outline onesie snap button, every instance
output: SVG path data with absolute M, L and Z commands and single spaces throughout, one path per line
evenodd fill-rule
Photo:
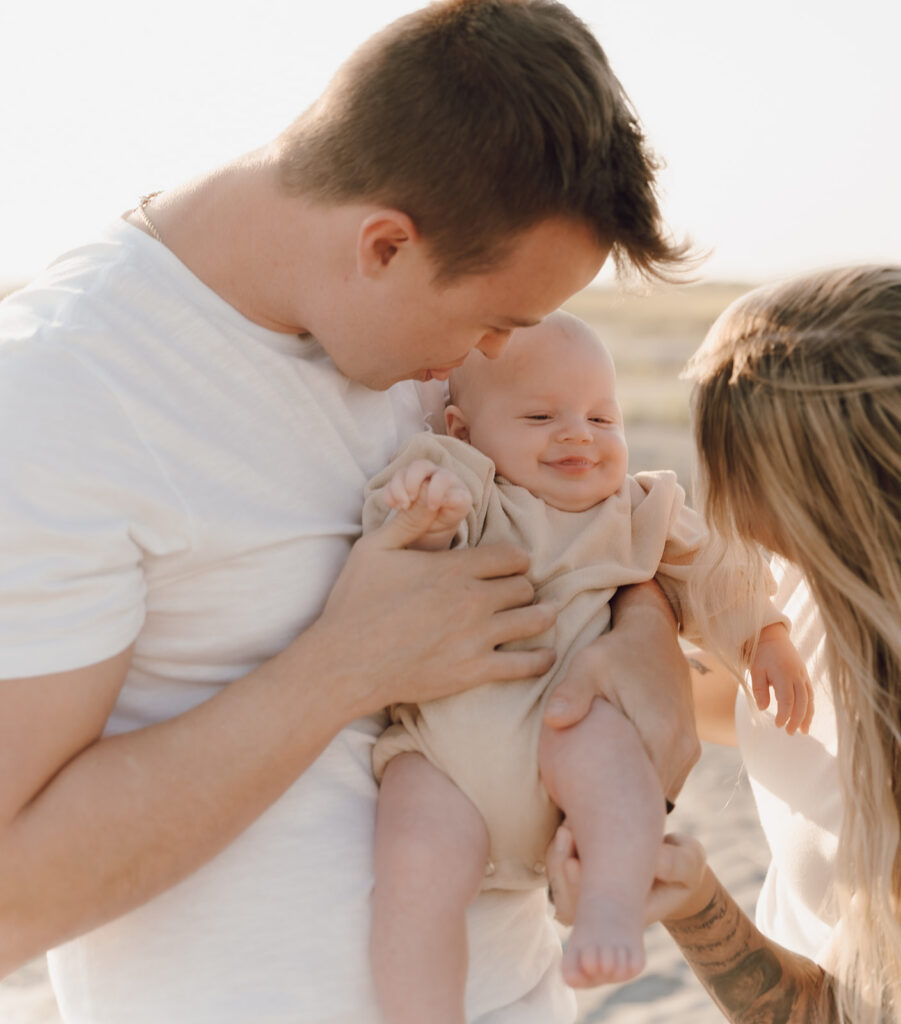
M 492 861 L 488 861 L 485 868 L 485 875 L 489 877 L 493 875 L 496 869 L 494 864 Z

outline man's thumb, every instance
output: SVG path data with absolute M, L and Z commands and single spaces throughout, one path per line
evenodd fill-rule
M 418 501 L 411 508 L 396 511 L 375 531 L 370 535 L 373 543 L 377 543 L 381 549 L 387 550 L 404 548 L 421 538 L 430 529 L 438 515 L 438 510 L 429 509 L 424 502 Z
M 595 695 L 593 689 L 583 684 L 580 678 L 576 677 L 563 681 L 554 691 L 544 713 L 544 722 L 554 728 L 563 729 L 578 723 L 587 715 Z

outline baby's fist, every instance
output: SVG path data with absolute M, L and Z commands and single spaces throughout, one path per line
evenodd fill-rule
M 761 632 L 750 670 L 753 695 L 758 708 L 763 711 L 769 706 L 771 686 L 775 695 L 777 704 L 775 723 L 777 727 L 784 727 L 790 735 L 799 730 L 806 734 L 809 730 L 814 710 L 813 689 L 803 660 L 791 641 L 788 631 L 782 623 L 774 623 L 764 628 Z

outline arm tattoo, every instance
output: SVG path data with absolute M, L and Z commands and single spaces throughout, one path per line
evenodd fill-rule
M 689 666 L 696 671 L 700 675 L 704 675 L 710 673 L 711 669 L 697 658 L 689 657 L 687 659 Z
M 738 1024 L 827 1024 L 838 1020 L 821 967 L 808 960 L 786 950 L 764 937 L 718 883 L 709 904 L 699 914 L 666 925 L 692 969 L 719 1007 L 728 1021 Z

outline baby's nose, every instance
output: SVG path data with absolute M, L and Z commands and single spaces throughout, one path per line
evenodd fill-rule
M 561 424 L 560 433 L 561 438 L 571 440 L 586 441 L 590 440 L 592 435 L 587 422 L 581 417 L 565 417 Z

